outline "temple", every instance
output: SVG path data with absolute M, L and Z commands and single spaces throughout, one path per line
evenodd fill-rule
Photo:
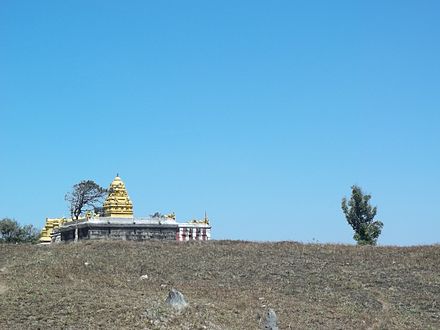
M 174 213 L 166 215 L 162 215 L 158 213 L 148 217 L 135 217 L 133 211 L 133 205 L 130 199 L 124 183 L 118 174 L 108 188 L 108 195 L 103 205 L 102 212 L 87 212 L 84 217 L 77 220 L 62 218 L 47 218 L 45 226 L 41 233 L 40 242 L 44 244 L 84 240 L 104 240 L 108 239 L 123 240 L 140 240 L 156 239 L 186 241 L 193 240 L 209 240 L 211 237 L 211 227 L 206 212 L 204 219 L 180 223 L 176 221 L 176 217 Z

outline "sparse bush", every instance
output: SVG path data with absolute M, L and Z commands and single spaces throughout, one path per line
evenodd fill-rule
M 369 202 L 372 196 L 368 195 L 364 195 L 360 187 L 355 185 L 351 187 L 352 191 L 352 194 L 348 204 L 345 196 L 342 200 L 342 209 L 348 222 L 355 232 L 353 238 L 357 241 L 358 245 L 375 245 L 383 227 L 383 223 L 380 221 L 374 221 L 377 211 L 377 207 L 372 207 Z
M 0 243 L 34 243 L 38 241 L 39 235 L 38 230 L 31 225 L 26 225 L 22 226 L 15 220 L 7 218 L 3 218 L 5 219 L 0 220 Z

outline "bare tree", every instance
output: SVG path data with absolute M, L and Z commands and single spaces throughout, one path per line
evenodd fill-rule
M 70 203 L 70 210 L 72 218 L 78 219 L 84 209 L 88 208 L 92 209 L 98 206 L 102 205 L 103 200 L 107 193 L 107 190 L 101 187 L 92 180 L 84 180 L 79 183 L 74 185 L 72 192 L 65 194 L 65 200 Z

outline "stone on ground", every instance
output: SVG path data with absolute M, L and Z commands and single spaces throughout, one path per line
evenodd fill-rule
M 263 329 L 275 330 L 279 330 L 277 323 L 278 322 L 276 314 L 274 310 L 270 308 L 266 315 L 266 318 L 263 324 Z
M 177 290 L 173 288 L 169 293 L 166 302 L 168 304 L 173 308 L 177 310 L 181 310 L 187 307 L 188 303 L 186 302 L 184 297 L 182 293 Z

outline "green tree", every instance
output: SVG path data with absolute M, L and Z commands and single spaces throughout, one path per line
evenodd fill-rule
M 84 180 L 79 183 L 74 185 L 72 192 L 65 194 L 65 200 L 69 202 L 70 206 L 70 210 L 72 218 L 78 219 L 84 209 L 89 208 L 89 210 L 93 210 L 96 207 L 102 204 L 103 198 L 107 195 L 107 190 L 101 187 L 92 180 Z
M 351 197 L 349 201 L 344 197 L 342 200 L 342 209 L 348 222 L 351 226 L 355 233 L 353 237 L 356 242 L 360 245 L 376 245 L 378 237 L 381 233 L 384 224 L 380 221 L 374 221 L 377 211 L 377 207 L 372 207 L 370 204 L 371 195 L 364 195 L 361 188 L 355 185 L 351 187 L 352 191 Z
M 39 237 L 39 232 L 36 228 L 31 225 L 22 226 L 15 220 L 7 218 L 3 218 L 5 219 L 0 220 L 0 242 L 5 243 L 34 243 L 38 241 Z
M 38 241 L 40 237 L 40 231 L 37 229 L 32 225 L 24 225 L 19 228 L 19 232 L 18 239 L 19 237 L 19 242 L 25 242 L 34 243 L 38 242 Z
M 6 218 L 5 218 L 0 221 L 0 241 L 8 243 L 13 243 L 18 234 L 19 230 L 19 226 L 18 222 L 12 219 Z

